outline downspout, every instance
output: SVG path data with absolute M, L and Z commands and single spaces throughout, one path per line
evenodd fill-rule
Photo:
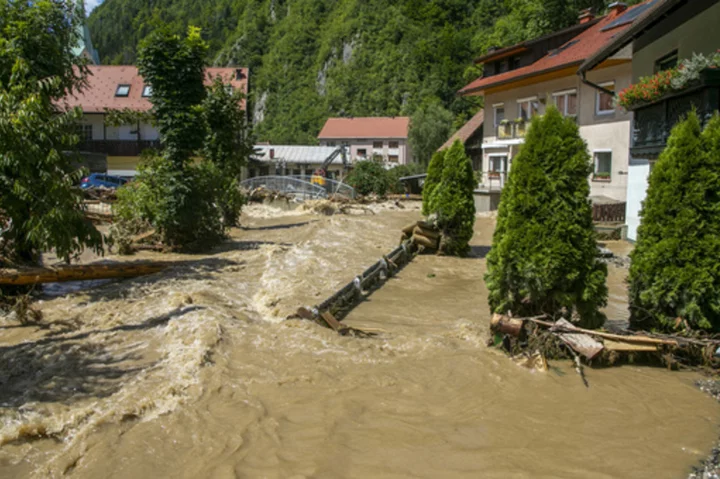
M 615 91 L 609 90 L 597 84 L 592 82 L 586 78 L 586 71 L 583 70 L 580 75 L 581 82 L 599 91 L 612 96 L 616 98 L 617 94 Z

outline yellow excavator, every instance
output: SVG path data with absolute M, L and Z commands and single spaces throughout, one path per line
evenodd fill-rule
M 347 171 L 349 168 L 347 149 L 344 145 L 337 148 L 327 157 L 319 168 L 315 170 L 311 178 L 311 183 L 323 186 L 325 185 L 327 176 L 327 169 L 334 160 L 339 156 L 341 156 L 344 170 Z

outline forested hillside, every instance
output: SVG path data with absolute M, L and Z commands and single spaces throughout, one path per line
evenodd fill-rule
M 458 124 L 478 107 L 477 101 L 456 97 L 455 92 L 479 74 L 471 60 L 491 46 L 503 46 L 567 26 L 576 22 L 578 9 L 593 6 L 599 12 L 605 9 L 603 0 L 329 0 L 106 0 L 90 16 L 88 23 L 103 63 L 135 63 L 137 45 L 159 21 L 171 23 L 183 31 L 187 25 L 199 26 L 210 47 L 208 63 L 217 66 L 246 66 L 250 68 L 250 100 L 258 138 L 276 143 L 312 143 L 327 116 L 411 115 L 419 106 L 450 109 Z

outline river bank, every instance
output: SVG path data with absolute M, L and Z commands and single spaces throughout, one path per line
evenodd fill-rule
M 343 337 L 306 321 L 283 321 L 299 306 L 315 304 L 397 244 L 400 227 L 421 217 L 416 208 L 380 209 L 374 214 L 324 216 L 252 205 L 228 242 L 208 255 L 170 255 L 179 265 L 153 276 L 104 284 L 39 302 L 48 328 L 22 327 L 0 318 L 0 419 L 0 477 L 238 477 L 393 477 L 682 477 L 710 451 L 720 424 L 720 405 L 696 389 L 698 374 L 629 366 L 587 372 L 590 388 L 585 388 L 569 364 L 558 363 L 545 375 L 519 368 L 500 353 L 485 347 L 489 318 L 483 274 L 495 220 L 478 217 L 471 258 L 420 256 L 345 318 L 348 325 L 383 330 L 374 340 Z M 624 306 L 624 272 L 611 266 L 609 315 L 617 319 Z M 139 257 L 171 259 L 168 255 L 142 253 Z

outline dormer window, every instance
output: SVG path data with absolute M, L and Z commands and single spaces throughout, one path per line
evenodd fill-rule
M 117 87 L 115 95 L 117 97 L 129 97 L 130 85 L 124 84 L 122 84 Z
M 142 96 L 143 97 L 147 98 L 152 96 L 152 87 L 149 85 L 145 85 L 143 89 Z

